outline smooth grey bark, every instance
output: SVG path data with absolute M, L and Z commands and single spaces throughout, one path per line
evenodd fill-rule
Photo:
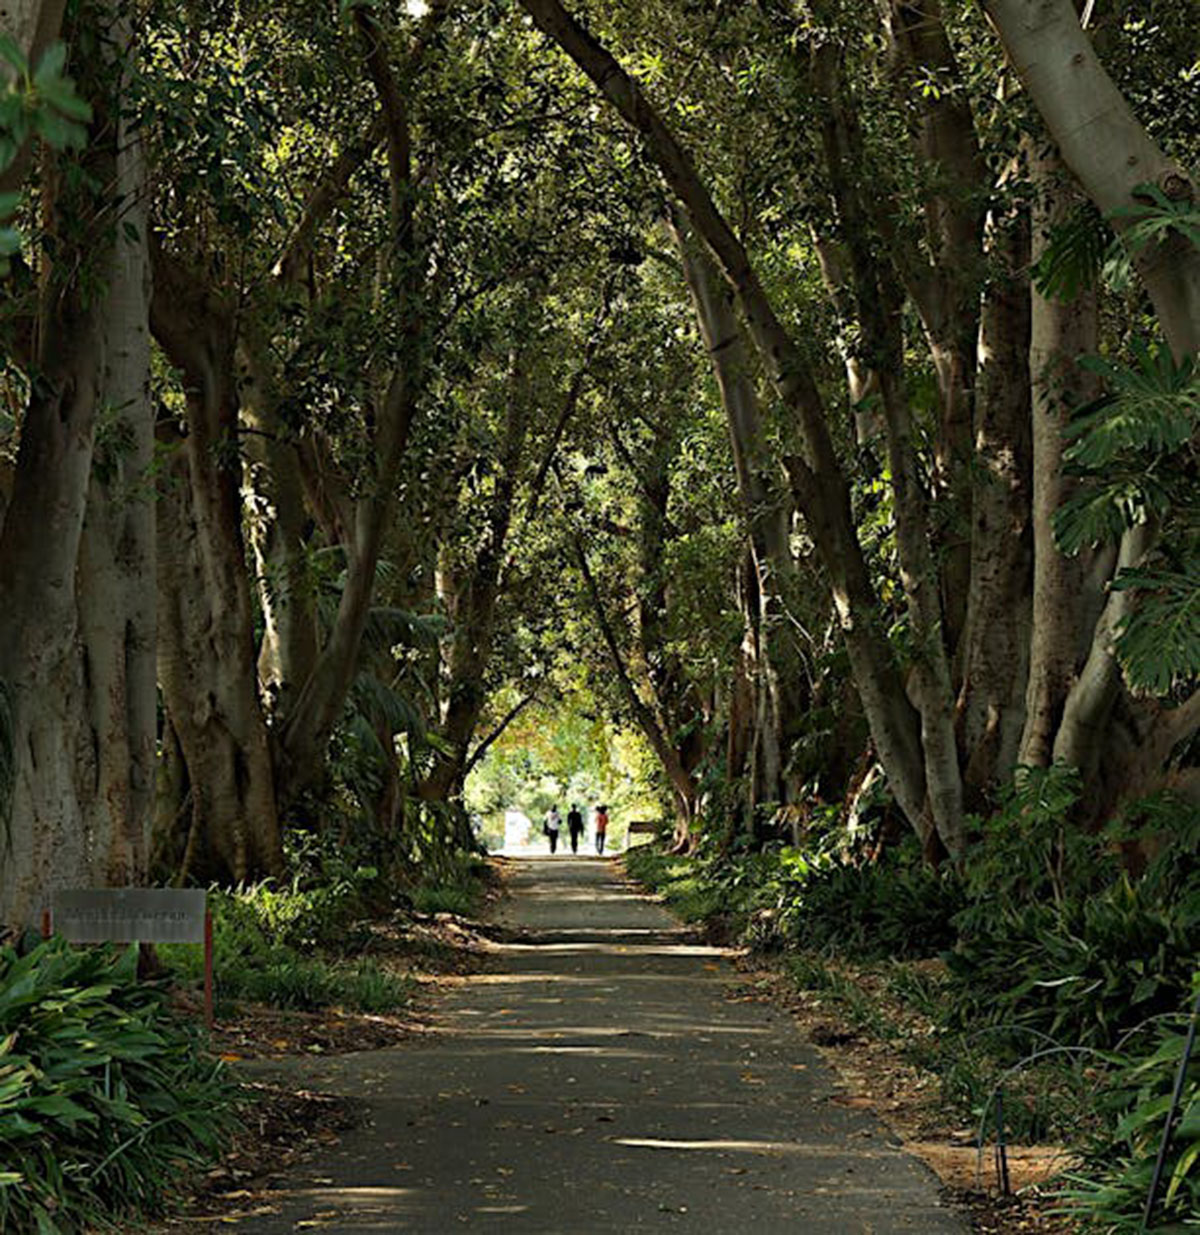
M 157 723 L 156 535 L 153 480 L 154 446 L 154 406 L 150 389 L 150 270 L 145 203 L 146 175 L 140 142 L 120 120 L 115 229 L 117 233 L 101 331 L 103 355 L 100 420 L 103 435 L 94 460 L 80 547 L 76 584 L 86 697 L 86 722 L 93 736 L 95 786 L 89 786 L 88 830 L 94 846 L 93 880 L 103 885 L 136 885 L 146 878 L 155 798 Z
M 1023 725 L 1030 628 L 1031 549 L 1029 532 L 1031 471 L 1029 346 L 1030 340 L 1029 219 L 1021 207 L 993 216 L 988 233 L 993 275 L 984 299 L 979 342 L 979 375 L 975 418 L 970 587 L 962 649 L 957 724 L 963 757 L 965 787 L 974 807 L 983 807 L 991 791 L 1015 766 Z
M 145 230 L 136 228 L 143 175 L 140 145 L 120 114 L 120 72 L 109 96 L 95 98 L 96 118 L 80 176 L 63 166 L 66 156 L 45 160 L 43 186 L 47 233 L 56 243 L 45 259 L 37 352 L 30 360 L 31 395 L 22 422 L 13 487 L 0 530 L 0 670 L 12 710 L 15 783 L 6 829 L 0 831 L 0 923 L 30 924 L 56 887 L 138 881 L 145 874 L 145 822 L 152 788 L 154 681 L 146 660 L 153 652 L 153 623 L 145 599 L 153 594 L 145 492 L 139 492 L 149 423 Z M 96 460 L 97 423 L 104 416 L 124 428 L 130 449 L 117 460 Z M 125 33 L 110 10 L 97 13 L 115 55 L 124 55 Z M 72 225 L 81 215 L 94 220 L 88 251 L 80 251 Z M 136 224 L 133 235 L 124 234 L 122 211 Z M 87 74 L 83 89 L 96 91 L 95 79 Z M 121 472 L 124 485 L 110 483 Z
M 1123 688 L 1120 668 L 1113 646 L 1121 622 L 1130 612 L 1135 601 L 1131 591 L 1111 591 L 1097 623 L 1088 655 L 1064 702 L 1062 719 L 1054 741 L 1053 757 L 1080 769 L 1086 784 L 1106 750 L 1106 728 L 1114 706 Z M 1140 524 L 1128 530 L 1122 539 L 1116 566 L 1117 572 L 1139 564 L 1155 539 L 1157 529 L 1148 524 Z
M 1066 698 L 1079 666 L 1081 640 L 1090 637 L 1085 606 L 1083 561 L 1060 553 L 1054 539 L 1052 518 L 1070 492 L 1071 482 L 1063 470 L 1064 433 L 1072 409 L 1099 396 L 1099 378 L 1076 364 L 1078 356 L 1097 352 L 1099 329 L 1099 304 L 1094 289 L 1080 288 L 1070 300 L 1049 299 L 1032 288 L 1029 363 L 1032 398 L 1032 471 L 1031 516 L 1033 544 L 1033 587 L 1025 721 L 1016 761 L 1023 765 L 1048 766 Z M 1053 150 L 1035 150 L 1030 158 L 1035 190 L 1032 212 L 1032 262 L 1036 265 L 1045 250 L 1051 228 L 1069 215 L 1078 196 Z
M 1172 201 L 1196 201 L 1195 174 L 1166 155 L 1136 119 L 1127 102 L 1105 70 L 1071 0 L 979 0 L 999 34 L 1009 58 L 1026 87 L 1063 159 L 1090 198 L 1120 234 L 1127 231 L 1134 220 L 1113 213 L 1140 203 L 1140 185 L 1154 184 Z M 1163 241 L 1137 249 L 1132 258 L 1154 305 L 1162 330 L 1177 360 L 1200 351 L 1200 251 L 1182 236 L 1174 233 Z

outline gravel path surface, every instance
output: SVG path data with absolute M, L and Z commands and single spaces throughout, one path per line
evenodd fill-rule
M 441 1031 L 398 1049 L 256 1067 L 301 1085 L 367 1099 L 372 1121 L 311 1160 L 272 1194 L 273 1214 L 241 1219 L 236 1227 L 269 1235 L 300 1230 L 583 1232 L 819 1233 L 965 1235 L 967 1223 L 941 1200 L 935 1178 L 867 1114 L 831 1103 L 833 1078 L 783 1014 L 734 996 L 734 972 L 720 950 L 698 945 L 664 910 L 625 885 L 611 860 L 546 857 L 515 862 L 502 920 L 512 930 L 486 970 L 449 992 L 441 1005 Z

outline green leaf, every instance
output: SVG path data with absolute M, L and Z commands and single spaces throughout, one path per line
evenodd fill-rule
M 0 57 L 15 69 L 20 76 L 27 76 L 29 71 L 28 61 L 23 51 L 11 36 L 0 32 Z
M 59 79 L 66 62 L 67 50 L 65 44 L 59 41 L 51 44 L 44 53 L 33 76 L 34 84 L 40 87 Z

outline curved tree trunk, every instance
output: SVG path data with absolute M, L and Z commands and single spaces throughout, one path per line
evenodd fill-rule
M 238 443 L 234 315 L 168 255 L 156 248 L 152 323 L 156 337 L 185 380 L 186 433 L 164 423 L 158 433 L 169 457 L 160 482 L 158 506 L 159 588 L 159 676 L 165 705 L 187 766 L 191 795 L 192 850 L 200 876 L 240 881 L 282 872 L 283 857 L 267 728 L 258 696 L 250 582 L 242 534 L 242 467 Z
M 1073 0 L 980 0 L 1065 162 L 1102 214 L 1109 218 L 1119 233 L 1127 231 L 1135 220 L 1113 213 L 1145 202 L 1140 186 L 1154 184 L 1172 201 L 1196 201 L 1196 181 L 1191 171 L 1168 157 L 1140 124 L 1101 63 L 1089 36 L 1082 28 Z M 1164 239 L 1136 250 L 1133 260 L 1152 300 L 1164 334 L 1177 359 L 1200 352 L 1200 250 L 1179 234 L 1169 233 Z

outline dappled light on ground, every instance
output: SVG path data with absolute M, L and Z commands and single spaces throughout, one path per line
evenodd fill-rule
M 311 1062 L 305 1069 L 308 1084 L 368 1100 L 373 1122 L 279 1190 L 276 1216 L 257 1221 L 251 1229 L 277 1235 L 306 1223 L 341 1231 L 389 1230 L 442 1231 L 465 1225 L 533 1232 L 602 1232 L 648 1230 L 668 1221 L 674 1228 L 710 1232 L 736 1231 L 956 1235 L 966 1229 L 940 1202 L 932 1177 L 889 1143 L 889 1136 L 867 1114 L 830 1102 L 836 1091 L 817 1058 L 762 1004 L 735 998 L 721 949 L 700 946 L 656 905 L 624 888 L 607 864 L 569 860 L 514 864 L 510 879 L 513 897 L 486 973 L 455 985 L 435 1031 L 404 1052 L 375 1052 Z

